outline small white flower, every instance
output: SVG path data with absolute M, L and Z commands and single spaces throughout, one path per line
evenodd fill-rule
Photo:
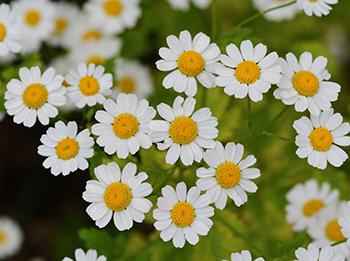
M 93 151 L 94 140 L 90 136 L 90 132 L 86 129 L 78 133 L 78 127 L 76 122 L 70 122 L 66 125 L 61 121 L 55 123 L 55 127 L 50 127 L 40 140 L 43 145 L 38 146 L 38 154 L 42 156 L 47 157 L 43 163 L 43 165 L 46 169 L 51 168 L 51 173 L 56 176 L 60 174 L 65 176 L 78 169 L 82 170 L 86 170 L 89 164 L 86 159 L 92 157 L 94 152 Z
M 139 1 L 131 0 L 89 0 L 86 5 L 86 9 L 92 21 L 97 24 L 103 26 L 104 30 L 109 34 L 121 33 L 126 29 L 135 27 L 140 16 L 141 16 L 141 12 L 140 5 Z
M 213 74 L 220 56 L 220 48 L 214 43 L 210 43 L 210 38 L 203 33 L 199 33 L 192 39 L 191 34 L 187 31 L 182 31 L 179 36 L 179 38 L 173 35 L 168 36 L 166 40 L 169 48 L 163 47 L 159 49 L 159 54 L 162 59 L 156 62 L 157 68 L 162 71 L 173 71 L 164 78 L 162 85 L 167 89 L 172 88 L 179 93 L 185 92 L 186 96 L 194 96 L 197 92 L 197 83 L 196 78 L 205 88 L 211 88 L 215 86 L 215 78 Z
M 119 94 L 115 102 L 110 99 L 106 100 L 103 105 L 105 110 L 96 111 L 95 118 L 99 123 L 92 126 L 92 134 L 99 136 L 97 139 L 97 144 L 104 148 L 105 152 L 110 155 L 117 153 L 118 157 L 124 159 L 130 154 L 134 154 L 142 148 L 149 149 L 152 145 L 152 141 L 148 134 L 149 130 L 148 125 L 155 116 L 156 112 L 154 108 L 149 106 L 148 100 L 143 99 L 138 101 L 137 96 L 133 94 Z
M 113 215 L 113 220 L 116 227 L 119 231 L 122 231 L 131 229 L 134 221 L 141 224 L 145 218 L 145 213 L 149 212 L 152 206 L 152 202 L 145 198 L 152 193 L 152 188 L 150 184 L 144 181 L 148 178 L 147 174 L 143 172 L 136 174 L 137 168 L 135 164 L 131 163 L 126 164 L 123 170 L 121 171 L 118 165 L 114 162 L 105 165 L 101 165 L 94 169 L 97 180 L 91 180 L 87 182 L 86 190 L 83 194 L 83 199 L 91 204 L 87 207 L 86 211 L 99 228 L 103 228 L 109 223 Z
M 69 74 L 66 77 L 66 81 L 68 85 L 67 89 L 69 98 L 78 108 L 82 108 L 88 105 L 89 107 L 94 106 L 98 103 L 98 104 L 102 104 L 105 100 L 105 96 L 111 95 L 111 88 L 113 84 L 112 74 L 108 73 L 104 73 L 105 71 L 104 66 L 95 66 L 95 64 L 91 64 L 87 65 L 83 63 L 78 65 L 77 70 L 71 70 Z
M 57 106 L 61 106 L 66 103 L 65 90 L 62 85 L 64 79 L 62 75 L 56 75 L 54 68 L 48 68 L 42 75 L 40 68 L 36 66 L 29 69 L 24 67 L 19 70 L 19 74 L 20 80 L 16 79 L 12 79 L 7 85 L 7 89 L 5 93 L 5 107 L 9 115 L 14 116 L 14 122 L 18 124 L 22 123 L 27 127 L 31 127 L 35 124 L 37 117 L 42 125 L 49 125 L 49 119 L 58 116 L 58 111 Z
M 21 30 L 19 22 L 17 18 L 17 13 L 11 9 L 9 5 L 5 4 L 1 4 L 0 7 L 0 57 L 5 56 L 11 53 L 17 53 L 23 48 L 19 42 L 21 34 Z
M 337 4 L 339 0 L 297 0 L 297 5 L 299 9 L 304 11 L 306 15 L 310 16 L 315 15 L 319 17 L 323 16 L 324 15 L 328 15 L 332 9 L 331 5 Z
M 251 261 L 253 260 L 250 252 L 248 250 L 244 250 L 240 253 L 232 253 L 231 256 L 231 261 Z M 260 257 L 255 259 L 254 260 L 255 261 L 264 261 L 264 258 Z M 227 260 L 222 260 L 225 261 Z
M 317 181 L 312 179 L 303 183 L 295 185 L 287 194 L 287 199 L 288 203 L 286 207 L 287 217 L 288 222 L 293 225 L 293 229 L 296 231 L 301 231 L 307 229 L 311 224 L 315 222 L 315 218 L 327 208 L 337 203 L 339 194 L 339 190 L 331 190 L 329 183 L 323 183 L 320 186 Z
M 320 249 L 316 245 L 312 244 L 310 244 L 307 249 L 301 247 L 299 248 L 295 251 L 295 255 L 297 259 L 296 261 L 343 261 L 346 259 L 345 258 L 341 253 L 337 253 L 336 249 L 329 245 L 325 246 Z
M 107 260 L 105 256 L 97 256 L 97 251 L 95 250 L 89 250 L 85 253 L 82 249 L 76 249 L 75 252 L 75 260 L 67 257 L 66 257 L 61 261 L 105 261 Z
M 172 7 L 173 8 L 177 10 L 181 10 L 186 11 L 190 9 L 190 5 L 192 1 L 193 5 L 200 9 L 205 9 L 210 5 L 211 1 L 212 0 L 168 0 L 169 3 Z
M 304 52 L 298 61 L 294 54 L 290 53 L 286 54 L 286 60 L 280 57 L 280 62 L 282 69 L 282 80 L 277 84 L 278 86 L 274 93 L 275 98 L 280 100 L 287 105 L 294 105 L 296 111 L 301 112 L 308 110 L 312 114 L 318 116 L 323 111 L 331 108 L 331 102 L 336 101 L 341 88 L 337 83 L 327 81 L 331 78 L 326 68 L 327 64 L 327 59 L 321 55 L 313 61 L 312 53 Z
M 350 201 L 346 203 L 343 208 L 343 212 L 341 214 L 339 219 L 339 223 L 341 227 L 342 231 L 342 234 L 347 238 L 349 243 L 350 243 Z
M 292 4 L 292 5 L 275 10 L 264 14 L 264 16 L 267 20 L 276 21 L 291 20 L 295 17 L 299 10 L 296 4 Z M 292 2 L 289 0 L 254 0 L 253 2 L 256 8 L 261 12 L 268 10 L 268 9 L 277 7 Z
M 189 97 L 184 100 L 182 97 L 178 96 L 174 101 L 172 109 L 169 105 L 163 103 L 157 106 L 158 114 L 165 120 L 153 120 L 150 125 L 152 139 L 154 143 L 157 143 L 158 150 L 165 150 L 169 149 L 166 156 L 166 163 L 173 164 L 180 158 L 183 164 L 187 166 L 192 164 L 193 161 L 200 162 L 203 157 L 203 148 L 209 149 L 215 148 L 215 143 L 214 139 L 218 136 L 218 130 L 216 127 L 218 124 L 217 118 L 213 117 L 209 108 L 202 108 L 195 112 L 194 111 L 196 100 Z
M 210 219 L 214 214 L 214 209 L 210 206 L 210 198 L 206 195 L 200 195 L 200 190 L 196 187 L 192 187 L 187 191 L 186 184 L 182 182 L 177 184 L 175 191 L 169 184 L 162 189 L 162 196 L 158 198 L 157 203 L 158 208 L 153 211 L 153 217 L 157 220 L 154 225 L 157 230 L 161 231 L 160 236 L 163 241 L 167 242 L 171 240 L 176 248 L 183 248 L 186 241 L 192 245 L 196 245 L 199 241 L 199 235 L 203 236 L 207 235 L 213 224 L 212 220 Z
M 338 146 L 350 146 L 350 137 L 346 136 L 350 131 L 350 123 L 343 123 L 343 116 L 339 113 L 334 113 L 333 109 L 330 110 L 322 112 L 319 117 L 313 116 L 311 114 L 311 119 L 304 116 L 294 122 L 293 127 L 298 133 L 295 142 L 298 147 L 296 154 L 301 158 L 307 158 L 310 165 L 320 169 L 325 169 L 327 166 L 327 162 L 336 167 L 340 167 L 348 158 L 347 153 Z
M 7 217 L 2 216 L 1 218 L 0 216 L 0 259 L 5 259 L 17 253 L 19 250 L 22 244 L 23 239 L 23 235 L 21 230 L 17 223 L 15 222 L 11 219 Z
M 204 160 L 210 167 L 205 169 L 204 167 L 197 169 L 196 174 L 199 179 L 197 182 L 197 186 L 200 190 L 205 191 L 217 208 L 224 209 L 227 202 L 227 197 L 230 197 L 238 207 L 247 202 L 248 198 L 246 192 L 255 193 L 257 190 L 257 185 L 250 180 L 260 177 L 260 170 L 256 168 L 249 168 L 256 163 L 256 159 L 252 154 L 242 161 L 242 159 L 244 148 L 241 144 L 228 143 L 225 147 L 218 141 L 215 148 L 211 150 L 207 150 L 204 154 Z
M 240 50 L 235 44 L 231 44 L 226 47 L 227 56 L 226 54 L 221 55 L 221 62 L 224 64 L 217 67 L 216 72 L 218 75 L 216 79 L 216 83 L 219 87 L 223 87 L 225 93 L 238 99 L 243 99 L 248 95 L 251 100 L 255 102 L 261 101 L 263 98 L 263 94 L 268 92 L 272 84 L 277 84 L 281 78 L 281 68 L 278 62 L 278 56 L 276 52 L 272 52 L 267 55 L 267 47 L 260 43 L 254 47 L 250 40 L 246 40 L 241 43 Z

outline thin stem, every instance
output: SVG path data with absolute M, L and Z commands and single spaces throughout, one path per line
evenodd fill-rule
M 263 131 L 262 134 L 267 136 L 276 138 L 283 141 L 290 143 L 294 142 L 293 141 L 287 138 L 283 137 L 280 136 L 273 133 L 267 131 Z
M 212 21 L 211 20 L 212 25 L 211 30 L 212 30 L 211 32 L 212 40 L 215 40 L 217 32 L 217 0 L 213 0 L 212 3 L 211 7 L 211 11 Z
M 287 106 L 285 106 L 271 121 L 265 128 L 264 130 L 268 130 L 288 111 L 289 107 Z
M 248 130 L 251 131 L 252 127 L 252 120 L 251 105 L 251 101 L 248 97 L 247 101 L 249 102 L 247 102 L 248 108 Z
M 237 25 L 237 27 L 242 27 L 247 24 L 248 24 L 258 18 L 272 11 L 280 9 L 291 5 L 295 3 L 296 3 L 297 0 L 294 0 L 290 2 L 285 4 L 268 9 L 262 12 L 260 12 L 248 18 Z

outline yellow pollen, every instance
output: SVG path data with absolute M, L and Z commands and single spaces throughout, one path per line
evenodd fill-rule
M 228 189 L 235 187 L 240 182 L 241 174 L 240 168 L 235 164 L 230 162 L 226 162 L 219 165 L 216 170 L 216 180 L 219 185 L 223 188 Z
M 328 238 L 332 241 L 337 242 L 345 240 L 345 238 L 341 231 L 341 228 L 337 220 L 331 220 L 333 221 L 329 222 L 326 228 L 326 234 Z
M 197 124 L 192 118 L 184 116 L 182 116 L 175 118 L 171 123 L 169 129 L 169 133 L 171 138 L 175 143 L 185 145 L 183 144 L 188 144 L 195 140 L 195 137 L 196 139 L 198 133 L 198 129 Z
M 121 92 L 124 93 L 130 94 L 131 93 L 135 93 L 136 87 L 136 83 L 132 76 L 125 76 L 121 78 L 118 83 L 118 86 Z
M 123 113 L 116 117 L 113 123 L 113 130 L 116 136 L 122 139 L 128 139 L 137 134 L 139 130 L 139 123 L 137 119 L 134 115 L 126 113 Z
M 319 81 L 317 77 L 312 73 L 307 71 L 302 71 L 295 73 L 295 74 L 292 79 L 292 83 L 294 88 L 300 95 L 308 97 L 314 96 L 318 91 L 319 89 Z
M 98 92 L 100 88 L 99 83 L 94 77 L 90 76 L 85 76 L 80 80 L 79 87 L 83 95 L 88 96 L 92 96 L 98 93 Z
M 73 158 L 78 154 L 79 150 L 79 145 L 77 141 L 75 139 L 71 138 L 65 138 L 58 143 L 56 147 L 56 153 L 59 158 L 63 160 L 68 160 Z
M 121 211 L 127 208 L 131 202 L 132 199 L 132 195 L 131 190 L 128 185 L 125 184 L 120 182 L 116 182 L 111 184 L 106 188 L 104 195 L 104 200 L 108 208 L 109 208 L 114 211 Z
M 87 31 L 81 36 L 82 41 L 85 42 L 94 41 L 98 41 L 102 39 L 102 35 L 99 31 L 92 29 Z
M 205 61 L 200 53 L 199 53 L 195 51 L 184 51 L 179 57 L 177 61 L 178 67 L 181 73 L 189 77 L 194 77 L 202 73 L 205 67 Z
M 55 21 L 55 28 L 54 33 L 59 35 L 65 32 L 69 24 L 69 23 L 66 19 L 62 17 L 58 17 Z
M 255 62 L 249 61 L 242 61 L 237 67 L 235 71 L 235 76 L 238 81 L 243 84 L 251 84 L 255 83 L 259 78 L 260 80 L 261 71 L 259 67 Z
M 7 34 L 7 30 L 4 24 L 2 23 L 0 23 L 0 41 L 3 41 L 5 38 Z
M 6 233 L 0 230 L 0 246 L 6 243 Z
M 123 5 L 120 0 L 106 0 L 104 3 L 103 8 L 106 14 L 110 16 L 116 16 L 120 15 L 123 10 Z
M 310 200 L 304 204 L 303 210 L 303 214 L 307 217 L 310 217 L 314 215 L 319 212 L 319 211 L 325 207 L 325 204 L 320 200 L 316 199 L 312 199 Z
M 32 84 L 28 86 L 27 86 L 23 94 L 23 101 L 26 106 L 32 109 L 38 109 L 42 107 L 46 102 L 48 98 L 48 92 L 45 86 L 41 84 Z
M 94 54 L 96 55 L 92 55 L 87 58 L 86 63 L 87 65 L 92 64 L 99 65 L 103 65 L 105 63 L 106 59 L 102 56 L 98 54 Z
M 34 9 L 32 9 L 27 11 L 24 17 L 24 20 L 27 25 L 33 27 L 37 26 L 41 20 L 41 16 L 40 12 Z
M 309 137 L 310 138 L 310 142 L 312 146 L 316 151 L 323 152 L 328 151 L 332 145 L 333 141 L 333 136 L 330 131 L 326 128 L 322 127 L 320 127 L 313 130 Z
M 190 203 L 183 201 L 176 203 L 173 207 L 171 211 L 171 218 L 174 224 L 179 227 L 183 228 L 188 226 L 192 224 L 195 218 L 195 211 L 193 207 Z

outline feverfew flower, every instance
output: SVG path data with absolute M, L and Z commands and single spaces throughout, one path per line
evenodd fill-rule
M 278 56 L 276 52 L 272 52 L 267 55 L 267 47 L 260 43 L 254 47 L 250 40 L 246 40 L 241 43 L 240 50 L 235 44 L 231 44 L 226 47 L 227 55 L 223 54 L 220 59 L 223 64 L 217 67 L 216 72 L 218 75 L 216 78 L 216 85 L 223 87 L 225 93 L 238 99 L 242 99 L 249 95 L 249 98 L 254 102 L 262 101 L 264 93 L 268 92 L 272 84 L 277 84 L 281 78 L 281 68 L 278 62 Z
M 95 118 L 99 123 L 92 126 L 92 134 L 99 136 L 97 139 L 97 144 L 104 148 L 105 152 L 110 155 L 117 153 L 118 157 L 124 159 L 130 154 L 134 154 L 142 148 L 149 149 L 152 145 L 152 141 L 149 135 L 149 129 L 148 125 L 155 116 L 156 112 L 154 108 L 149 106 L 148 100 L 143 99 L 138 101 L 137 96 L 133 94 L 119 94 L 115 101 L 109 99 L 104 102 L 104 110 L 96 111 Z
M 340 167 L 348 158 L 347 153 L 338 146 L 350 146 L 350 137 L 346 136 L 350 131 L 350 123 L 343 123 L 343 116 L 339 113 L 334 113 L 333 109 L 330 110 L 322 112 L 319 117 L 313 116 L 311 114 L 311 119 L 304 116 L 298 120 L 295 121 L 293 125 L 298 134 L 296 138 L 295 142 L 298 147 L 296 154 L 301 158 L 307 158 L 310 165 L 320 169 L 325 169 L 327 166 L 327 162 L 336 167 Z
M 173 35 L 168 36 L 166 40 L 169 48 L 163 47 L 159 49 L 159 54 L 162 59 L 156 62 L 157 68 L 162 71 L 172 71 L 163 79 L 163 86 L 167 89 L 172 88 L 179 93 L 185 92 L 186 96 L 194 96 L 197 92 L 197 83 L 196 78 L 205 88 L 211 88 L 215 86 L 215 78 L 213 74 L 220 56 L 220 48 L 214 43 L 210 43 L 210 38 L 203 33 L 199 33 L 192 39 L 191 34 L 187 31 L 182 31 L 179 36 L 179 38 Z
M 17 253 L 19 250 L 22 244 L 23 239 L 23 235 L 21 230 L 17 223 L 15 222 L 11 219 L 7 217 L 2 216 L 1 218 L 0 216 L 0 259 L 6 259 L 11 256 Z
M 38 146 L 38 154 L 42 156 L 47 157 L 43 163 L 43 166 L 47 169 L 51 168 L 51 173 L 56 176 L 60 174 L 65 176 L 78 169 L 82 170 L 86 170 L 89 164 L 86 159 L 93 157 L 93 149 L 94 141 L 90 134 L 89 130 L 86 129 L 78 133 L 78 126 L 76 122 L 70 122 L 66 125 L 61 121 L 55 123 L 55 127 L 50 127 L 40 140 L 43 145 Z
M 49 125 L 49 119 L 58 116 L 58 111 L 57 106 L 61 106 L 66 103 L 65 90 L 62 85 L 64 79 L 62 75 L 57 75 L 53 68 L 48 69 L 42 73 L 39 67 L 25 68 L 26 67 L 19 69 L 19 74 L 20 80 L 16 79 L 12 79 L 7 85 L 7 89 L 5 93 L 5 107 L 9 115 L 14 116 L 14 122 L 18 124 L 22 123 L 27 127 L 32 127 L 38 119 L 42 125 Z
M 275 10 L 264 14 L 264 16 L 267 20 L 276 21 L 290 20 L 294 18 L 298 12 L 298 9 L 296 4 L 292 4 L 292 5 Z M 253 2 L 256 8 L 261 12 L 268 10 L 268 9 L 277 7 L 292 2 L 289 0 L 254 0 Z
M 71 259 L 71 258 L 66 257 L 61 261 L 105 261 L 107 260 L 105 256 L 97 256 L 97 251 L 95 250 L 89 250 L 85 253 L 82 249 L 76 249 L 75 252 L 75 259 Z
M 295 251 L 295 255 L 297 259 L 296 261 L 343 261 L 346 259 L 345 258 L 341 253 L 337 253 L 337 252 L 335 248 L 329 245 L 325 246 L 320 249 L 315 245 L 314 244 L 310 244 L 307 249 L 301 247 L 299 248 Z
M 232 253 L 231 256 L 231 261 L 251 261 L 253 260 L 250 252 L 248 250 L 244 250 L 240 253 Z M 260 257 L 255 259 L 254 260 L 255 261 L 264 261 L 264 258 Z M 228 260 L 224 260 L 222 261 L 226 261 Z
M 150 184 L 144 181 L 149 177 L 146 173 L 142 172 L 136 175 L 137 169 L 136 165 L 132 163 L 127 163 L 122 172 L 116 162 L 112 162 L 106 165 L 101 165 L 94 169 L 97 180 L 91 180 L 87 182 L 86 190 L 83 194 L 83 199 L 91 204 L 87 208 L 86 210 L 89 215 L 96 223 L 99 228 L 103 228 L 109 223 L 113 215 L 113 220 L 116 227 L 119 231 L 122 231 L 131 229 L 134 221 L 140 224 L 145 218 L 145 213 L 149 212 L 153 204 L 148 199 L 144 198 L 152 193 L 152 188 Z
M 293 229 L 296 231 L 301 231 L 307 229 L 311 224 L 315 222 L 315 218 L 327 208 L 333 205 L 337 204 L 339 194 L 339 190 L 331 190 L 329 183 L 323 183 L 320 186 L 317 181 L 312 179 L 305 182 L 296 185 L 288 192 L 286 197 L 288 202 L 286 207 L 287 217 L 288 222 L 293 225 Z
M 297 5 L 299 9 L 304 11 L 306 15 L 310 16 L 315 15 L 319 17 L 323 16 L 324 15 L 328 15 L 332 9 L 331 5 L 337 4 L 339 0 L 297 0 Z
M 247 192 L 255 193 L 257 190 L 257 186 L 251 180 L 260 177 L 260 170 L 256 168 L 249 168 L 256 163 L 256 158 L 251 155 L 242 161 L 242 159 L 244 148 L 241 144 L 228 143 L 225 147 L 218 141 L 215 148 L 211 150 L 207 150 L 204 154 L 204 161 L 211 167 L 207 168 L 199 168 L 196 172 L 199 179 L 197 182 L 197 186 L 200 190 L 205 191 L 207 195 L 211 198 L 217 208 L 224 209 L 227 201 L 227 197 L 231 198 L 238 207 L 247 202 Z
M 0 7 L 0 56 L 5 56 L 11 53 L 17 53 L 23 48 L 19 42 L 21 34 L 20 24 L 17 18 L 17 15 L 15 11 L 11 10 L 10 6 L 6 4 L 1 4 Z
M 338 221 L 341 227 L 342 234 L 347 238 L 349 243 L 350 243 L 350 201 L 343 206 L 343 210 L 340 216 Z
M 158 198 L 157 203 L 158 208 L 153 211 L 153 217 L 157 220 L 154 225 L 157 230 L 161 231 L 160 236 L 163 241 L 167 242 L 171 240 L 176 248 L 183 248 L 186 241 L 192 245 L 196 245 L 199 241 L 199 235 L 203 236 L 207 235 L 213 223 L 210 218 L 214 215 L 214 210 L 210 205 L 210 198 L 206 195 L 200 195 L 200 190 L 196 187 L 191 187 L 187 192 L 186 184 L 183 182 L 178 183 L 175 191 L 169 184 L 162 189 L 162 196 Z
M 341 88 L 337 83 L 327 81 L 331 78 L 326 68 L 327 64 L 327 58 L 320 56 L 314 60 L 310 52 L 304 52 L 298 61 L 294 54 L 290 53 L 286 54 L 286 59 L 280 58 L 280 62 L 282 69 L 282 80 L 277 84 L 278 86 L 274 93 L 275 98 L 282 100 L 283 103 L 287 105 L 294 105 L 296 111 L 301 112 L 308 110 L 312 114 L 318 116 L 323 111 L 331 108 L 331 102 L 336 101 Z
M 154 143 L 157 143 L 158 150 L 165 150 L 169 149 L 166 156 L 166 163 L 173 164 L 180 158 L 183 164 L 187 166 L 192 164 L 193 161 L 200 162 L 203 157 L 203 148 L 209 149 L 215 148 L 215 143 L 214 139 L 218 136 L 218 130 L 216 127 L 218 124 L 217 118 L 213 117 L 209 108 L 202 108 L 195 112 L 194 111 L 196 100 L 189 97 L 184 100 L 182 97 L 178 96 L 174 101 L 172 109 L 169 105 L 163 103 L 157 106 L 158 114 L 165 120 L 153 120 L 150 125 L 151 132 L 150 134 Z
M 208 7 L 210 5 L 211 1 L 212 0 L 168 0 L 169 3 L 172 7 L 173 8 L 177 10 L 181 10 L 186 11 L 190 9 L 190 5 L 192 1 L 193 5 L 200 9 L 204 9 Z

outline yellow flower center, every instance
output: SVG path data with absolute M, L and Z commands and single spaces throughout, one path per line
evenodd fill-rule
M 121 78 L 118 83 L 118 86 L 121 92 L 124 93 L 130 94 L 131 93 L 135 93 L 136 87 L 136 82 L 133 77 L 129 76 L 125 76 Z
M 219 185 L 223 188 L 228 189 L 235 187 L 240 182 L 241 174 L 240 168 L 235 164 L 230 162 L 226 162 L 219 165 L 216 170 L 216 180 Z
M 337 220 L 331 220 L 333 221 L 329 222 L 326 228 L 326 234 L 328 238 L 332 241 L 337 242 L 345 240 L 345 238 L 341 231 L 341 228 Z
M 43 106 L 46 102 L 48 98 L 48 92 L 45 86 L 41 84 L 32 84 L 28 86 L 27 86 L 23 94 L 23 101 L 26 106 L 32 109 L 37 109 Z
M 179 57 L 177 61 L 178 67 L 181 73 L 189 77 L 194 77 L 202 73 L 205 67 L 205 61 L 200 53 L 199 53 L 195 51 L 184 51 Z
M 78 154 L 79 150 L 79 145 L 77 141 L 75 139 L 71 138 L 65 138 L 58 143 L 56 147 L 56 153 L 59 158 L 63 160 L 68 160 L 73 158 Z
M 308 97 L 314 96 L 318 91 L 319 89 L 319 81 L 317 77 L 312 73 L 308 71 L 300 71 L 295 74 L 292 79 L 292 83 L 295 89 L 300 95 Z
M 57 17 L 59 18 L 56 18 L 55 22 L 55 26 L 54 33 L 58 35 L 59 35 L 65 32 L 69 24 L 68 20 L 66 18 L 62 17 Z
M 128 185 L 125 184 L 120 182 L 116 182 L 111 184 L 106 188 L 104 195 L 104 200 L 108 208 L 109 208 L 114 211 L 121 211 L 127 208 L 131 202 L 132 199 L 132 195 L 131 190 Z
M 123 113 L 116 117 L 113 123 L 113 130 L 116 136 L 122 139 L 128 139 L 138 133 L 139 129 L 139 123 L 137 119 L 134 115 L 126 113 Z
M 261 74 L 261 70 L 259 66 L 254 62 L 250 61 L 244 61 L 240 63 L 235 70 L 235 76 L 238 81 L 243 84 L 252 84 L 254 83 L 259 79 Z
M 5 38 L 7 34 L 7 30 L 4 24 L 2 23 L 0 23 L 0 41 L 3 41 Z
M 329 150 L 332 145 L 333 141 L 333 136 L 330 131 L 326 128 L 322 127 L 320 127 L 313 130 L 309 137 L 310 138 L 310 142 L 313 148 L 317 151 L 324 152 Z
M 120 0 L 106 0 L 104 3 L 103 8 L 106 14 L 110 16 L 116 16 L 120 15 L 123 10 L 123 5 Z
M 98 93 L 98 92 L 100 88 L 99 83 L 94 77 L 90 76 L 85 76 L 80 80 L 79 87 L 83 95 L 88 96 L 92 96 Z
M 33 27 L 37 26 L 40 23 L 41 19 L 41 15 L 39 11 L 34 9 L 32 9 L 27 11 L 24 17 L 24 20 L 27 25 Z
M 87 31 L 81 36 L 82 41 L 85 42 L 94 41 L 98 41 L 102 39 L 102 35 L 99 31 L 92 29 Z
M 190 203 L 183 201 L 179 202 L 174 205 L 171 211 L 171 218 L 174 224 L 179 227 L 183 228 L 188 226 L 192 224 L 195 218 L 195 211 L 193 207 Z
M 87 65 L 92 64 L 99 65 L 103 65 L 105 63 L 106 59 L 102 56 L 98 54 L 94 54 L 96 55 L 92 55 L 87 58 L 86 63 Z
M 169 129 L 169 133 L 171 138 L 175 143 L 185 145 L 183 144 L 188 144 L 195 140 L 195 137 L 196 139 L 198 133 L 198 129 L 197 124 L 192 118 L 184 116 L 182 116 L 175 118 L 171 123 Z
M 312 199 L 310 200 L 304 204 L 303 210 L 303 214 L 308 217 L 310 217 L 317 213 L 323 208 L 325 207 L 325 204 L 320 200 L 316 199 Z
M 318 2 L 318 0 L 307 0 L 312 3 Z
M 6 243 L 6 233 L 5 232 L 0 230 L 0 246 Z

